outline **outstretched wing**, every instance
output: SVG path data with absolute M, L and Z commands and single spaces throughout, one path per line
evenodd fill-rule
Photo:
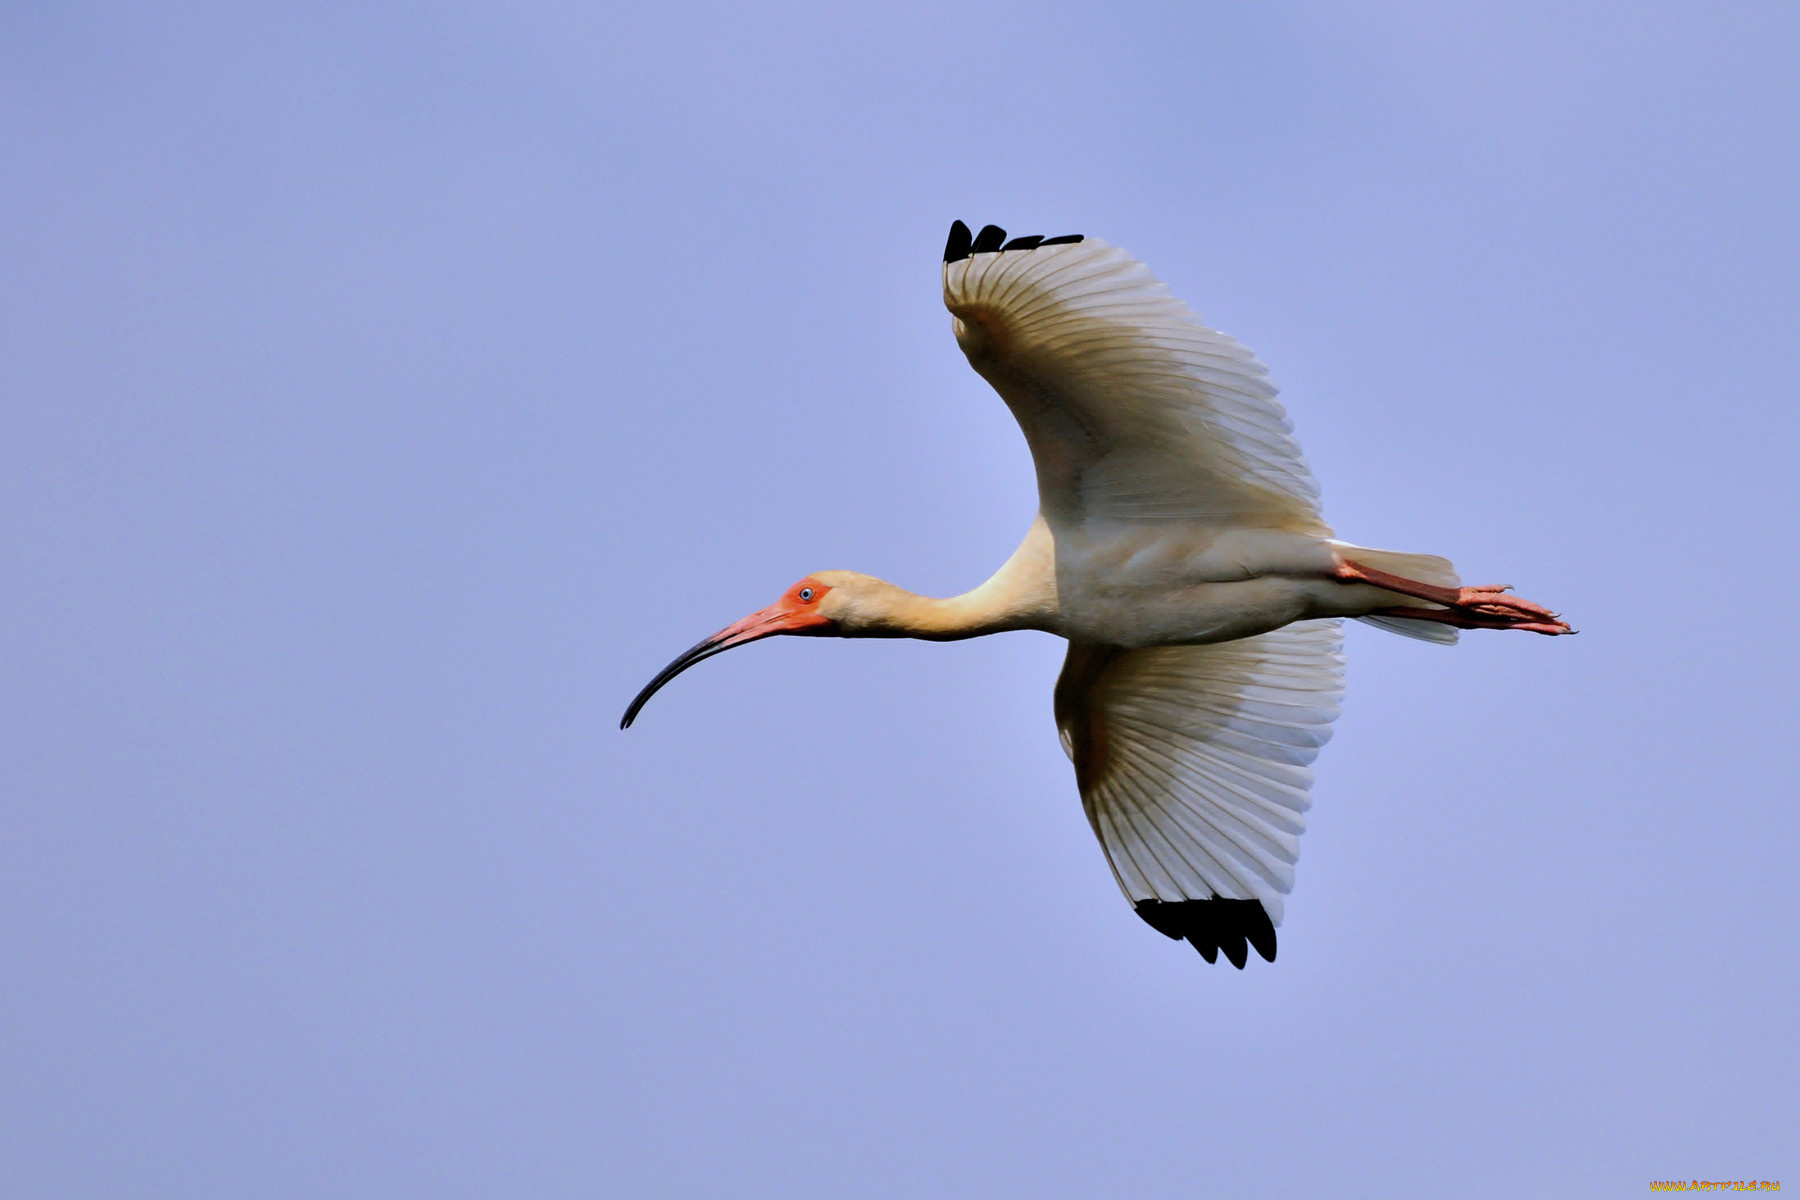
M 1291 889 L 1312 775 L 1309 765 L 1329 737 L 1342 695 L 1342 637 L 1338 620 L 1302 622 L 1250 638 L 1213 644 L 1132 649 L 1072 642 L 1055 694 L 1055 712 L 1065 748 L 1073 761 L 1085 811 L 1122 889 L 1140 916 L 1171 938 L 1187 938 L 1212 963 L 1219 948 L 1241 969 L 1247 941 L 1272 962 L 1284 895 Z
M 1318 491 L 1264 367 L 1237 341 L 1210 328 L 1130 255 L 1095 238 L 1017 239 L 1003 245 L 1004 231 L 989 225 L 975 238 L 957 221 L 946 250 L 943 287 L 958 341 L 974 368 L 998 390 L 1023 428 L 1036 465 L 1042 510 L 1053 525 L 1179 520 L 1222 527 L 1274 528 L 1330 536 L 1318 510 Z

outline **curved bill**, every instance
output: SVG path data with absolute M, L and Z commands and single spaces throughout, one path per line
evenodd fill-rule
M 634 698 L 621 718 L 620 729 L 629 728 L 640 711 L 653 695 L 672 679 L 695 664 L 730 649 L 776 634 L 802 631 L 828 622 L 813 610 L 797 612 L 778 604 L 752 614 L 689 648 L 666 666 Z

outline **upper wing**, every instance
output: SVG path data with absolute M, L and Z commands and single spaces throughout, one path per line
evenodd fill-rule
M 1342 696 L 1342 635 L 1338 620 L 1301 622 L 1251 638 L 1212 644 L 1131 649 L 1072 642 L 1055 694 L 1056 715 L 1065 748 L 1074 762 L 1083 805 L 1123 890 L 1140 916 L 1169 937 L 1188 937 L 1210 962 L 1221 947 L 1236 966 L 1244 966 L 1246 938 L 1272 962 L 1284 893 L 1290 891 L 1312 776 L 1309 766 L 1327 739 Z
M 1330 536 L 1318 510 L 1318 491 L 1263 366 L 1237 341 L 1212 329 L 1126 252 L 1095 239 L 1018 239 L 1001 249 L 1004 232 L 989 225 L 976 239 L 957 221 L 946 251 L 943 289 L 959 343 L 973 366 L 1004 398 L 1025 432 L 1036 465 L 1042 509 L 1053 524 L 1179 520 L 1213 525 L 1284 529 Z

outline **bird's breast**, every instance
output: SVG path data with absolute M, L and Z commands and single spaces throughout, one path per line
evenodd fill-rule
M 1114 645 L 1135 646 L 1208 643 L 1251 636 L 1309 617 L 1328 615 L 1336 585 L 1326 578 L 1332 566 L 1331 550 L 1318 538 L 1279 530 L 1237 529 L 1215 530 L 1167 525 L 1106 530 L 1056 531 L 1056 569 L 1060 614 L 1067 636 Z

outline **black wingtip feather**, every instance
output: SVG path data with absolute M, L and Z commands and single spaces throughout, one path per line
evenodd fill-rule
M 1267 912 L 1260 903 L 1256 903 L 1253 910 L 1246 910 L 1247 918 L 1244 931 L 1245 937 L 1265 961 L 1272 963 L 1276 959 L 1277 941 L 1275 931 Z
M 958 261 L 970 255 L 973 241 L 973 236 L 967 225 L 956 219 L 951 226 L 945 250 L 944 260 L 946 264 Z
M 972 253 L 985 253 L 999 250 L 1006 239 L 1006 230 L 996 225 L 989 224 L 983 227 L 975 237 L 972 247 Z
M 1134 903 L 1134 911 L 1155 930 L 1174 941 L 1183 939 L 1188 922 L 1181 904 L 1168 904 L 1155 900 L 1141 900 Z
M 971 234 L 968 226 L 958 219 L 951 226 L 944 254 L 944 263 L 950 264 L 980 253 L 1034 249 L 1040 246 L 1052 246 L 1078 243 L 1084 240 L 1083 234 L 1067 235 L 1051 238 L 1035 235 L 1024 236 L 1007 241 L 1005 230 L 995 225 L 984 226 L 978 234 Z
M 1138 901 L 1133 906 L 1138 915 L 1160 933 L 1173 939 L 1186 939 L 1210 963 L 1216 963 L 1220 949 L 1235 967 L 1242 969 L 1248 960 L 1247 943 L 1266 961 L 1274 962 L 1276 954 L 1276 934 L 1268 914 L 1259 901 L 1215 898 L 1167 902 L 1146 899 Z

